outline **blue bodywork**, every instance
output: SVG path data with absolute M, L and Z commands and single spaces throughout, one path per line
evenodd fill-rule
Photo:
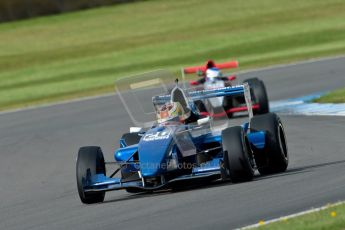
M 120 189 L 133 188 L 143 190 L 153 190 L 168 187 L 175 182 L 185 180 L 190 180 L 201 178 L 219 179 L 221 177 L 223 157 L 221 132 L 212 132 L 210 131 L 193 135 L 204 127 L 196 124 L 186 124 L 172 125 L 158 124 L 147 131 L 137 134 L 141 136 L 139 143 L 128 146 L 124 139 L 120 139 L 120 148 L 114 152 L 115 161 L 119 163 L 122 175 L 132 174 L 137 176 L 135 180 L 126 180 L 120 177 L 113 178 L 100 174 L 93 175 L 85 181 L 84 188 L 85 192 L 115 190 Z M 225 87 L 220 89 L 189 92 L 189 97 L 195 100 L 213 97 L 231 95 L 244 94 L 244 86 L 238 86 L 234 87 Z M 251 148 L 263 149 L 265 146 L 265 131 L 254 131 L 250 130 L 249 123 L 244 123 L 242 126 L 247 135 Z M 185 152 L 181 150 L 176 142 L 179 141 L 179 133 L 184 133 L 183 138 L 186 143 L 192 143 L 193 147 L 190 151 Z M 163 103 L 170 100 L 170 95 L 154 96 L 153 100 Z M 193 109 L 193 104 L 189 106 Z

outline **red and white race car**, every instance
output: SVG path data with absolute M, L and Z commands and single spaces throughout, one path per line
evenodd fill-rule
M 213 60 L 208 60 L 204 66 L 197 66 L 187 67 L 183 69 L 184 74 L 196 74 L 200 79 L 190 81 L 190 85 L 199 89 L 212 89 L 235 85 L 238 84 L 236 75 L 224 74 L 219 70 L 224 69 L 238 68 L 238 61 L 231 61 L 216 64 Z M 247 111 L 245 99 L 243 96 L 228 96 L 224 97 L 219 97 L 196 102 L 197 107 L 202 115 L 208 115 L 214 117 L 221 117 L 225 116 L 232 117 L 234 113 Z M 250 89 L 253 106 L 252 106 L 254 114 L 263 114 L 269 112 L 269 103 L 265 86 L 262 80 L 255 78 L 251 78 L 243 81 L 243 83 L 248 83 Z

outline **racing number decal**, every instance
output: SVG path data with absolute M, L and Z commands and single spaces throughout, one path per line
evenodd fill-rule
M 168 139 L 170 135 L 170 132 L 168 131 L 160 131 L 162 132 L 157 132 L 153 134 L 146 134 L 143 139 L 145 141 L 150 141 L 161 140 Z

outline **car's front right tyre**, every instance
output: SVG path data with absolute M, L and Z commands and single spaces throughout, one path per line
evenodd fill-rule
M 76 175 L 78 192 L 81 202 L 87 204 L 98 203 L 104 201 L 105 193 L 104 191 L 96 192 L 84 192 L 84 186 L 90 181 L 91 177 L 97 174 L 101 174 L 106 175 L 105 164 L 103 154 L 101 148 L 96 146 L 86 146 L 79 149 L 76 166 Z
M 255 165 L 252 153 L 251 152 L 249 144 L 248 139 L 245 134 L 244 129 L 240 126 L 234 126 L 226 129 L 221 132 L 222 139 L 223 155 L 224 153 L 223 159 L 225 170 L 230 175 L 228 175 L 232 182 L 243 182 L 252 180 L 254 175 L 255 169 Z

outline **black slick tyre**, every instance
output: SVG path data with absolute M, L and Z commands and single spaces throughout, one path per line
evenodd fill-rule
M 252 180 L 255 171 L 254 162 L 253 156 L 250 150 L 249 143 L 247 138 L 242 127 L 237 126 L 235 127 L 231 127 L 226 129 L 222 131 L 222 144 L 224 155 L 223 159 L 225 170 L 227 171 L 232 182 L 243 182 Z
M 254 147 L 254 155 L 256 162 L 257 167 L 260 174 L 269 174 L 283 172 L 287 170 L 289 159 L 285 133 L 283 125 L 279 117 L 274 113 L 269 113 L 267 114 L 254 116 L 250 122 L 250 127 L 252 131 L 265 131 L 266 135 L 265 140 L 265 148 L 262 150 L 258 150 L 256 152 Z
M 87 181 L 91 177 L 96 174 L 106 174 L 105 165 L 103 154 L 101 148 L 96 146 L 86 146 L 79 149 L 76 166 L 76 175 L 78 191 L 81 202 L 87 204 L 98 203 L 104 201 L 105 193 L 104 191 L 96 192 L 84 192 L 84 186 Z
M 250 86 L 251 94 L 253 102 L 254 103 L 259 105 L 259 109 L 254 111 L 254 114 L 264 114 L 269 112 L 269 102 L 265 85 L 264 85 L 263 81 L 257 78 L 252 78 L 244 81 L 242 82 L 247 82 L 249 85 Z

